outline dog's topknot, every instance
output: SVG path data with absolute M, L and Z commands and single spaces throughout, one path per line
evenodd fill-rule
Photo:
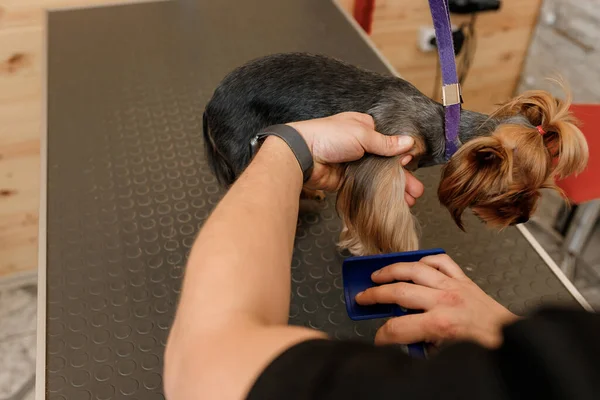
M 554 178 L 561 178 L 581 172 L 585 167 L 589 157 L 587 143 L 569 109 L 571 98 L 568 92 L 565 100 L 559 100 L 546 91 L 536 90 L 526 92 L 504 104 L 491 117 L 500 121 L 491 136 L 478 137 L 465 143 L 444 167 L 438 191 L 440 202 L 447 207 L 458 226 L 463 230 L 462 215 L 467 208 L 471 208 L 481 218 L 492 225 L 502 227 L 527 221 L 535 209 L 540 189 L 549 188 L 560 191 L 554 182 Z

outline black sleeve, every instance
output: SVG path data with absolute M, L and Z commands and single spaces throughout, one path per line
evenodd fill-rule
M 319 340 L 307 341 L 290 348 L 273 361 L 256 381 L 248 397 L 253 400 L 348 399 L 374 400 L 379 399 L 545 399 L 600 399 L 600 316 L 582 311 L 554 310 L 543 311 L 504 329 L 504 344 L 498 350 L 488 350 L 472 343 L 461 343 L 447 347 L 429 360 L 412 359 L 396 347 L 378 347 L 366 343 Z

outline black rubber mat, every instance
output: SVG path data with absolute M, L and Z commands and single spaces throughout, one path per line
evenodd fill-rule
M 49 399 L 162 399 L 162 356 L 169 328 L 173 318 L 187 255 L 197 232 L 222 194 L 204 159 L 201 126 L 202 109 L 217 84 L 228 71 L 254 57 L 282 51 L 308 51 L 328 54 L 377 71 L 387 72 L 381 62 L 332 3 L 325 0 L 281 1 L 192 0 L 57 12 L 49 15 L 48 152 L 47 357 L 47 393 Z M 468 218 L 468 235 L 458 230 L 438 204 L 435 194 L 439 169 L 421 170 L 418 175 L 426 184 L 427 193 L 415 209 L 423 226 L 422 247 L 443 247 L 483 289 L 519 314 L 544 302 L 576 303 L 516 228 L 499 234 L 487 230 L 473 218 Z M 301 216 L 292 266 L 293 289 L 290 322 L 323 330 L 337 338 L 372 338 L 378 322 L 353 323 L 347 318 L 342 300 L 341 257 L 334 248 L 340 227 L 331 199 Z

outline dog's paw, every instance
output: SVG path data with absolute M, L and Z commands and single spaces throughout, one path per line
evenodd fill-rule
M 318 201 L 325 201 L 326 197 L 326 196 L 325 192 L 321 190 L 316 190 L 318 191 L 315 191 L 314 199 Z
M 324 191 L 320 190 L 316 190 L 308 189 L 304 188 L 302 191 L 301 198 L 305 199 L 314 200 L 321 202 L 325 200 L 326 199 L 326 195 Z

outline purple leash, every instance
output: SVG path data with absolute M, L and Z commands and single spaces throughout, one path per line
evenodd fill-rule
M 458 81 L 455 59 L 451 25 L 447 2 L 447 0 L 429 0 L 429 3 L 434 25 L 439 58 L 442 75 L 442 98 L 445 111 L 445 158 L 447 162 L 458 149 L 460 144 L 458 136 L 459 132 L 462 97 L 460 85 Z

